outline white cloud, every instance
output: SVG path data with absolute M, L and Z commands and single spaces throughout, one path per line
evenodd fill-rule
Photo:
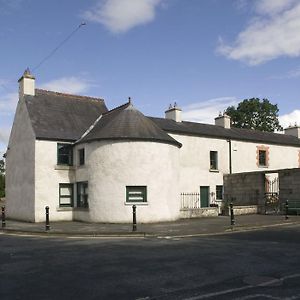
M 72 76 L 70 77 L 64 77 L 56 79 L 41 85 L 41 88 L 54 91 L 73 94 L 79 94 L 87 91 L 92 85 L 90 81 L 83 78 Z
M 283 128 L 286 128 L 291 125 L 296 125 L 294 124 L 300 125 L 300 109 L 296 109 L 290 113 L 279 116 L 279 121 Z
M 155 19 L 155 10 L 158 5 L 163 1 L 161 0 L 100 0 L 96 6 L 91 9 L 87 10 L 83 15 L 88 21 L 99 23 L 103 25 L 107 28 L 114 33 L 120 33 L 125 32 L 131 29 L 136 26 L 150 22 Z
M 258 13 L 262 14 L 273 15 L 281 12 L 289 8 L 296 3 L 297 0 L 260 0 L 255 3 L 255 8 L 257 12 Z
M 8 94 L 1 95 L 0 98 L 0 116 L 7 115 L 14 113 L 15 111 L 18 100 L 18 93 L 6 93 Z
M 251 21 L 246 29 L 238 34 L 237 38 L 231 45 L 226 43 L 221 39 L 220 40 L 217 52 L 225 56 L 230 59 L 242 61 L 250 65 L 257 65 L 282 56 L 291 57 L 296 57 L 300 56 L 300 5 L 299 1 L 289 0 L 284 1 L 274 0 L 266 0 L 255 2 L 257 14 Z
M 219 112 L 223 112 L 228 106 L 235 105 L 239 102 L 235 97 L 219 97 L 221 98 L 216 98 L 189 105 L 182 108 L 182 114 L 183 120 L 210 124 L 214 124 L 214 120 L 219 114 Z

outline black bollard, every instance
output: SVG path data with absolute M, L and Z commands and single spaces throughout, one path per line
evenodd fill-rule
M 235 220 L 234 215 L 233 204 L 231 201 L 230 206 L 230 212 L 231 226 L 235 225 Z
M 5 228 L 6 226 L 5 210 L 5 206 L 2 206 L 2 228 Z
M 288 214 L 288 209 L 289 203 L 288 205 L 288 200 L 286 200 L 285 205 L 285 220 L 288 220 L 289 219 Z
M 45 207 L 46 213 L 46 221 L 45 230 L 48 231 L 50 230 L 49 215 L 49 207 L 47 206 Z
M 132 206 L 133 212 L 133 226 L 132 231 L 136 231 L 137 230 L 136 217 L 136 205 L 134 205 Z

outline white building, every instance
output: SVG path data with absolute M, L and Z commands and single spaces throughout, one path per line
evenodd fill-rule
M 132 204 L 138 205 L 138 222 L 170 221 L 180 218 L 181 201 L 180 193 L 201 192 L 201 207 L 207 207 L 212 202 L 223 202 L 223 174 L 269 169 L 298 168 L 300 163 L 300 127 L 288 128 L 284 134 L 267 133 L 244 129 L 230 128 L 230 118 L 225 115 L 217 117 L 214 125 L 181 121 L 181 111 L 177 106 L 167 109 L 165 119 L 161 118 L 146 117 L 129 102 L 109 111 L 102 99 L 65 94 L 35 89 L 35 79 L 27 69 L 19 81 L 19 99 L 6 156 L 6 205 L 8 217 L 27 221 L 38 222 L 45 220 L 45 206 L 49 206 L 51 220 L 78 220 L 96 222 L 132 222 Z

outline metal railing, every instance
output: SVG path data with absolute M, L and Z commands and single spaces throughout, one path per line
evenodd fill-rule
M 181 208 L 184 209 L 192 209 L 201 208 L 200 195 L 200 193 L 182 193 L 180 194 L 181 200 Z

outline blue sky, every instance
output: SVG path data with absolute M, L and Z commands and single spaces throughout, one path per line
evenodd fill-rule
M 176 101 L 183 110 L 183 119 L 208 123 L 212 123 L 215 116 L 228 106 L 250 97 L 268 98 L 272 103 L 278 104 L 280 111 L 280 120 L 283 126 L 300 121 L 299 83 L 300 73 L 300 1 L 296 0 L 94 0 L 87 1 L 71 0 L 53 0 L 49 1 L 27 0 L 0 0 L 0 39 L 1 43 L 0 70 L 0 153 L 5 151 L 18 97 L 17 92 L 18 88 L 17 80 L 28 66 L 36 77 L 36 87 L 70 93 L 95 96 L 104 98 L 108 107 L 112 108 L 127 101 L 128 96 L 132 97 L 134 105 L 146 115 L 163 117 L 168 105 Z M 73 31 L 84 21 L 88 24 L 83 26 L 47 60 L 40 66 L 36 68 L 43 59 Z

